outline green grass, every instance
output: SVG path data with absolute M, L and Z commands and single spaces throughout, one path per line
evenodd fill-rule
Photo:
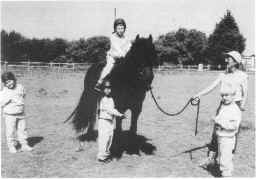
M 179 177 L 212 177 L 212 174 L 198 166 L 198 161 L 202 158 L 206 156 L 206 149 L 200 149 L 192 153 L 192 161 L 189 153 L 180 153 L 193 148 L 202 146 L 209 142 L 212 129 L 212 124 L 209 119 L 214 115 L 219 102 L 218 88 L 201 99 L 201 107 L 198 128 L 199 132 L 197 136 L 194 136 L 194 132 L 196 111 L 195 107 L 189 107 L 185 112 L 178 116 L 172 117 L 164 116 L 155 106 L 148 92 L 144 103 L 142 112 L 138 122 L 138 134 L 150 139 L 146 142 L 157 148 L 154 154 L 148 155 L 142 152 L 141 156 L 125 154 L 118 160 L 105 165 L 102 165 L 96 162 L 97 144 L 93 142 L 85 144 L 85 151 L 79 152 L 74 152 L 78 145 L 75 139 L 75 134 L 70 124 L 62 124 L 65 119 L 73 110 L 78 100 L 83 89 L 84 73 L 58 73 L 43 71 L 41 72 L 30 74 L 17 72 L 19 82 L 23 84 L 27 90 L 26 109 L 28 130 L 31 137 L 40 137 L 44 139 L 34 145 L 34 152 L 23 152 L 15 154 L 8 153 L 6 144 L 4 124 L 2 120 L 2 177 L 71 177 Z M 170 112 L 175 112 L 181 108 L 187 101 L 190 97 L 206 86 L 217 77 L 218 73 L 208 72 L 164 72 L 162 73 L 156 73 L 153 83 L 153 90 L 156 95 L 161 106 Z M 250 177 L 254 176 L 255 163 L 255 148 L 254 85 L 254 74 L 249 76 L 249 95 L 246 110 L 243 114 L 242 130 L 239 136 L 237 153 L 234 155 L 235 177 Z M 124 122 L 124 129 L 128 129 L 129 119 Z

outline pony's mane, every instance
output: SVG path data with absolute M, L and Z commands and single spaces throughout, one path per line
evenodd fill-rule
M 116 82 L 116 81 L 120 82 L 120 81 L 133 83 L 134 84 L 138 82 L 136 81 L 140 81 L 139 78 L 141 76 L 140 74 L 143 70 L 143 68 L 148 67 L 152 68 L 152 66 L 154 59 L 154 55 L 156 55 L 154 46 L 151 38 L 139 38 L 138 35 L 134 41 L 133 41 L 130 49 L 126 55 L 124 60 L 119 65 L 114 68 L 110 76 L 111 80 Z
M 150 41 L 148 38 L 140 37 L 137 36 L 135 40 L 133 41 L 130 49 L 126 55 L 125 57 L 125 61 L 129 64 L 129 60 L 130 61 L 136 62 L 136 64 L 143 60 L 146 61 L 150 61 L 150 59 L 138 59 L 135 57 L 140 55 L 137 53 L 145 53 L 154 54 L 156 53 L 152 51 L 155 51 L 154 46 L 152 42 L 152 38 Z M 154 64 L 152 63 L 154 62 L 149 62 L 150 65 Z M 145 64 L 145 62 L 141 62 L 144 64 Z

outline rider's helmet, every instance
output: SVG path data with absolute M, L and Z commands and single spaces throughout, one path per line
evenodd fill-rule
M 126 24 L 124 20 L 125 19 L 119 18 L 117 18 L 114 22 L 114 32 L 116 32 L 116 27 L 119 25 L 123 25 L 125 30 L 126 30 Z

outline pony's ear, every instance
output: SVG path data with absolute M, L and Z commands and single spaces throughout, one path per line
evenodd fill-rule
M 150 33 L 148 40 L 151 42 L 153 42 L 153 39 L 151 34 Z
M 137 41 L 139 39 L 139 35 L 138 33 L 135 40 Z

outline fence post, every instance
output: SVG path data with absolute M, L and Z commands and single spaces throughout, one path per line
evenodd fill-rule
M 72 69 L 74 73 L 75 70 L 75 63 L 72 63 Z
M 209 72 L 210 68 L 210 64 L 207 65 L 207 69 Z
M 8 67 L 8 62 L 6 61 L 5 60 L 4 65 L 5 71 L 7 71 Z
M 203 64 L 199 63 L 201 64 L 198 64 L 198 71 L 203 71 Z
M 28 61 L 27 64 L 27 70 L 29 73 L 30 69 L 30 61 Z
M 218 69 L 219 71 L 221 69 L 221 65 L 219 63 L 217 67 Z
M 61 68 L 61 66 L 59 62 L 58 64 L 58 74 L 60 72 Z

